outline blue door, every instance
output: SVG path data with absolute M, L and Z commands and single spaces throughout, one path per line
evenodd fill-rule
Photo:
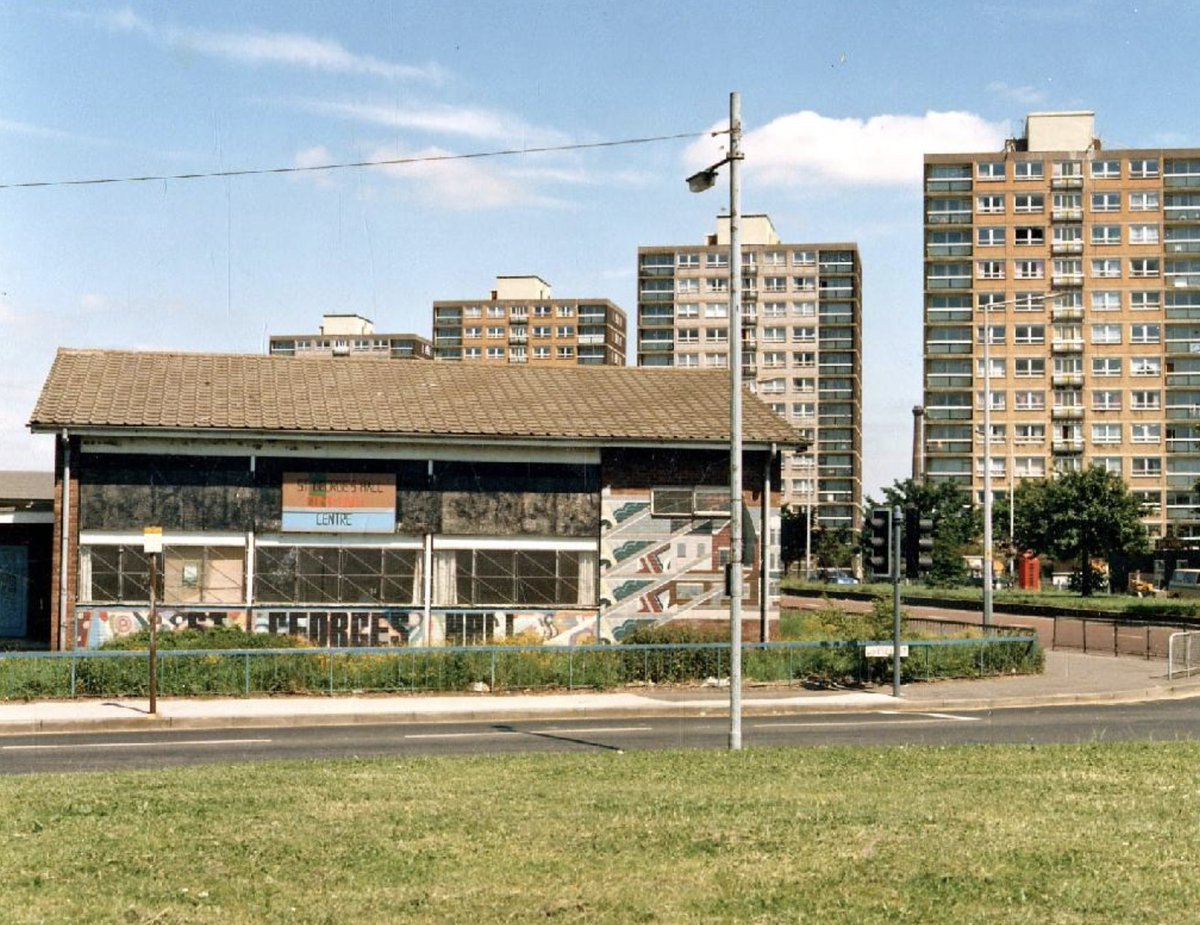
M 24 637 L 27 631 L 28 579 L 28 549 L 23 546 L 0 546 L 0 637 Z

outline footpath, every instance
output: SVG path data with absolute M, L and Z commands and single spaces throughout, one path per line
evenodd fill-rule
M 665 687 L 647 687 L 609 692 L 307 696 L 231 698 L 158 698 L 156 715 L 150 715 L 145 698 L 0 703 L 0 735 L 61 732 L 236 728 L 302 725 L 487 720 L 559 719 L 573 717 L 701 716 L 728 715 L 728 687 Z M 900 699 L 893 696 L 891 686 L 849 690 L 811 690 L 799 686 L 746 684 L 742 693 L 743 714 L 753 716 L 842 711 L 990 710 L 1017 707 L 1149 701 L 1200 696 L 1200 675 L 1168 679 L 1166 661 L 1050 651 L 1046 653 L 1046 670 L 1042 675 L 915 683 L 902 686 Z

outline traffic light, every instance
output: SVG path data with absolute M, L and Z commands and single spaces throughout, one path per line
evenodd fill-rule
M 928 572 L 933 565 L 932 552 L 934 543 L 933 538 L 934 520 L 920 516 L 919 509 L 909 507 L 905 512 L 904 550 L 906 577 L 911 580 L 918 580 Z
M 891 577 L 891 510 L 885 507 L 871 508 L 869 519 L 869 529 L 870 563 L 874 576 L 878 578 Z

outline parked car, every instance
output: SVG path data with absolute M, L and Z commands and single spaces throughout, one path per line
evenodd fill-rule
M 1175 598 L 1186 598 L 1200 596 L 1200 569 L 1177 568 L 1171 577 L 1168 587 L 1168 596 Z

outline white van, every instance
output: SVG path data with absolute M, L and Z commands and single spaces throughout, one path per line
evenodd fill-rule
M 1200 569 L 1182 568 L 1177 568 L 1171 577 L 1168 587 L 1169 597 L 1200 597 Z

